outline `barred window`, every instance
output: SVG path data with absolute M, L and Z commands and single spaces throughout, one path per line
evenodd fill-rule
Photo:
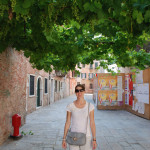
M 45 93 L 48 93 L 47 86 L 47 79 L 45 77 Z
M 34 76 L 32 75 L 30 75 L 30 88 L 29 86 L 30 93 L 29 91 L 30 95 L 34 95 Z

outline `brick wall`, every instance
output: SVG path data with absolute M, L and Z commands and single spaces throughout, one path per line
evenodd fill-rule
M 27 91 L 26 97 L 27 95 L 27 112 L 30 113 L 36 110 L 37 102 L 37 83 L 39 78 L 40 80 L 40 91 L 41 95 L 40 100 L 41 106 L 44 106 L 49 105 L 50 97 L 49 92 L 50 94 L 49 81 L 49 73 L 44 72 L 44 70 L 41 70 L 33 69 L 31 64 L 27 61 L 27 81 L 26 83 L 27 87 L 26 91 Z M 33 75 L 34 77 L 34 96 L 30 96 L 29 91 L 29 87 L 30 75 Z M 47 79 L 48 85 L 47 83 L 48 92 L 46 95 L 45 91 L 45 78 Z
M 17 114 L 21 115 L 22 119 L 21 120 L 22 126 L 25 122 L 25 118 L 27 114 L 32 112 L 36 110 L 37 106 L 37 82 L 39 77 L 40 79 L 41 85 L 40 89 L 41 93 L 41 106 L 45 106 L 49 104 L 50 98 L 50 89 L 48 85 L 48 93 L 45 93 L 45 79 L 46 77 L 49 84 L 49 73 L 47 73 L 42 70 L 40 71 L 36 69 L 33 69 L 27 58 L 25 58 L 23 52 L 21 51 L 15 51 L 15 50 L 11 48 L 7 48 L 1 55 L 0 53 L 0 115 L 0 144 L 2 144 L 9 136 L 9 135 L 13 133 L 12 120 L 12 116 L 17 113 Z M 29 79 L 31 74 L 35 76 L 34 92 L 34 96 L 29 96 Z
M 12 48 L 7 48 L 7 50 L 1 54 L 0 55 L 0 115 L 0 144 L 4 142 L 8 137 L 12 131 L 12 127 L 11 125 L 12 119 L 12 115 L 14 115 L 16 113 L 21 115 L 22 119 L 22 124 L 26 123 L 25 122 L 26 110 L 25 111 L 26 101 L 26 82 L 27 66 L 26 61 L 22 52 L 18 52 L 11 49 Z

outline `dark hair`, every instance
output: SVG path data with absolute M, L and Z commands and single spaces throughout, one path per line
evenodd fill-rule
M 75 91 L 77 87 L 81 87 L 85 92 L 85 86 L 82 84 L 78 84 L 77 86 L 76 84 Z

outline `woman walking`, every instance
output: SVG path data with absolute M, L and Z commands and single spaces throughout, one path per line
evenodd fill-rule
M 69 144 L 69 149 L 72 150 L 89 150 L 96 149 L 97 145 L 96 140 L 96 130 L 94 116 L 94 105 L 90 103 L 90 104 L 84 99 L 85 89 L 86 88 L 82 85 L 80 84 L 75 87 L 75 91 L 77 99 L 71 103 L 67 106 L 67 114 L 66 121 L 64 129 L 64 134 L 62 144 L 62 148 L 66 149 L 67 148 L 67 144 L 66 139 L 68 131 L 71 124 L 71 132 L 75 132 L 84 133 L 86 134 L 86 144 L 81 146 Z M 91 121 L 89 123 L 88 119 L 89 120 Z M 91 131 L 92 133 L 92 138 L 91 135 Z M 89 119 L 88 118 L 89 115 Z

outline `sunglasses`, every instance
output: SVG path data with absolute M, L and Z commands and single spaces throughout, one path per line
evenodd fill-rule
M 75 93 L 83 92 L 85 90 L 83 89 L 79 89 L 81 90 L 75 89 Z

